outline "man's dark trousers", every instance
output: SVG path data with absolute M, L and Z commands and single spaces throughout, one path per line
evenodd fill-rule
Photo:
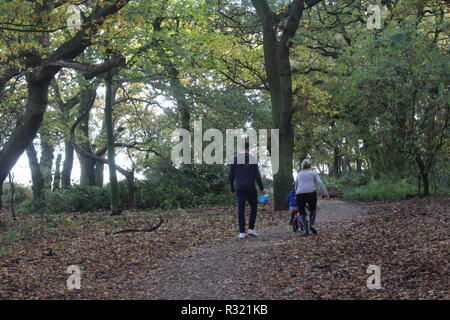
M 249 223 L 249 229 L 254 229 L 256 220 L 257 212 L 257 193 L 256 189 L 254 190 L 237 190 L 236 193 L 238 205 L 238 211 L 239 227 L 240 233 L 245 233 L 245 205 L 247 200 L 251 208 Z

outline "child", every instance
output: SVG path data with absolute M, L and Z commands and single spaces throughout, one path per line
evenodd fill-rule
M 292 190 L 287 196 L 287 200 L 289 208 L 290 211 L 291 209 L 291 217 L 289 223 L 289 225 L 292 225 L 294 220 L 294 218 L 298 213 L 298 209 L 297 205 L 296 198 L 295 190 Z

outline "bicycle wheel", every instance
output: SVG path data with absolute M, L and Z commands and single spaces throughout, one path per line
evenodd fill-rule
M 297 232 L 301 223 L 301 222 L 298 215 L 294 217 L 294 220 L 292 226 L 294 232 Z

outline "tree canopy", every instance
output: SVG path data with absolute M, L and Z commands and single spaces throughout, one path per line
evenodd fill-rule
M 193 131 L 193 121 L 203 121 L 203 129 L 253 128 L 279 129 L 280 171 L 273 176 L 276 209 L 285 208 L 284 196 L 291 186 L 292 172 L 303 159 L 313 157 L 319 169 L 335 177 L 349 171 L 366 172 L 376 178 L 386 173 L 398 177 L 421 177 L 424 193 L 428 195 L 430 175 L 436 175 L 448 160 L 449 110 L 449 31 L 448 6 L 444 0 L 387 0 L 380 3 L 381 27 L 374 30 L 367 27 L 369 1 L 282 1 L 274 0 L 236 1 L 187 0 L 153 1 L 133 0 L 63 1 L 41 0 L 37 1 L 11 0 L 0 3 L 0 181 L 2 185 L 20 155 L 26 153 L 32 173 L 34 199 L 44 199 L 45 191 L 69 187 L 73 184 L 71 176 L 75 154 L 80 160 L 82 185 L 104 186 L 103 168 L 109 164 L 112 181 L 116 170 L 127 178 L 131 189 L 137 173 L 155 172 L 149 169 L 159 162 L 163 171 L 172 172 L 168 163 L 174 142 L 171 137 L 176 127 Z M 118 165 L 113 162 L 116 153 L 128 158 L 128 163 Z M 80 15 L 80 25 L 73 27 L 69 20 Z

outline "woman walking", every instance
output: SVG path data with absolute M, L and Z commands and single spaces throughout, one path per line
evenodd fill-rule
M 296 199 L 300 217 L 303 225 L 305 226 L 303 235 L 305 236 L 309 234 L 309 229 L 313 234 L 317 234 L 315 224 L 317 200 L 316 183 L 320 186 L 321 191 L 327 201 L 329 198 L 328 192 L 317 173 L 311 169 L 311 162 L 306 159 L 301 162 L 301 170 L 298 174 L 296 180 Z M 307 203 L 308 205 L 310 214 L 308 222 L 305 209 Z

